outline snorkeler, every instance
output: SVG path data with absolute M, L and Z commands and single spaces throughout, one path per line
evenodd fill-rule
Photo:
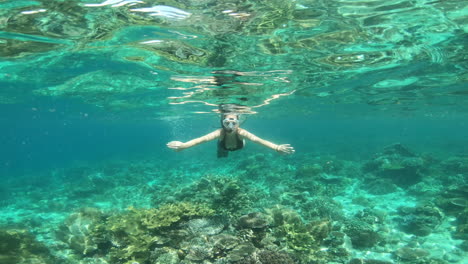
M 167 143 L 168 147 L 176 151 L 180 151 L 197 145 L 206 142 L 216 139 L 218 139 L 218 149 L 217 154 L 218 158 L 223 157 L 227 157 L 229 151 L 235 151 L 241 149 L 245 146 L 245 138 L 249 140 L 274 150 L 282 154 L 291 154 L 295 152 L 294 148 L 289 145 L 291 144 L 282 144 L 278 145 L 260 138 L 245 130 L 239 127 L 240 123 L 239 118 L 239 114 L 231 113 L 223 113 L 222 115 L 221 122 L 222 128 L 216 130 L 204 136 L 186 142 L 174 141 Z

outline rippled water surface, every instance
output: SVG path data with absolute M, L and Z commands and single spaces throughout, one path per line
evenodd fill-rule
M 212 112 L 219 103 L 236 103 L 251 107 L 256 113 L 262 106 L 273 103 L 278 105 L 269 113 L 309 113 L 319 105 L 371 105 L 370 110 L 388 110 L 392 112 L 425 111 L 439 107 L 449 111 L 466 112 L 468 90 L 466 86 L 468 11 L 466 2 L 457 0 L 448 1 L 318 0 L 268 0 L 263 1 L 219 0 L 141 1 L 137 0 L 79 1 L 40 0 L 35 1 L 4 1 L 0 2 L 0 103 L 15 104 L 50 98 L 75 98 L 81 102 L 113 111 L 145 110 L 151 117 L 167 118 L 176 104 L 189 104 L 183 108 L 192 112 Z

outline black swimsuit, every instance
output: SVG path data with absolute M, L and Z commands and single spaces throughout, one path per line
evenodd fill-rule
M 226 144 L 225 137 L 226 132 L 223 129 L 221 138 L 218 142 L 218 158 L 221 157 L 227 157 L 228 155 L 228 151 L 235 151 L 243 148 L 244 146 L 244 140 L 240 138 L 240 137 L 236 132 L 236 147 L 232 148 L 227 148 Z

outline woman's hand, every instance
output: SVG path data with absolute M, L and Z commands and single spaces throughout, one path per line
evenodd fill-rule
M 276 151 L 282 154 L 293 154 L 295 151 L 293 147 L 292 148 L 290 144 L 282 144 L 277 146 Z
M 172 141 L 168 143 L 167 142 L 167 147 L 168 147 L 172 149 L 177 152 L 182 150 L 184 149 L 183 146 L 184 143 L 179 141 Z

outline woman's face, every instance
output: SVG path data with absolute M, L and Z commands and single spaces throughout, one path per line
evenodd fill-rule
M 235 130 L 239 127 L 239 121 L 237 115 L 233 115 L 229 114 L 227 115 L 225 115 L 223 120 L 222 122 L 224 129 L 228 131 L 229 132 L 231 132 Z

